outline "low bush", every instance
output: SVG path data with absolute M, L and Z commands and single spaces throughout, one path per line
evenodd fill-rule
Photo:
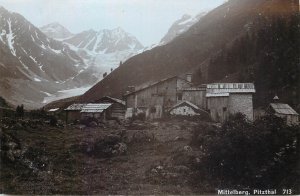
M 207 177 L 214 180 L 215 186 L 223 186 L 223 188 L 251 187 L 254 188 L 276 188 L 289 187 L 298 192 L 300 187 L 299 180 L 298 162 L 300 155 L 299 137 L 300 133 L 299 127 L 291 127 L 286 125 L 283 120 L 275 116 L 267 116 L 254 122 L 249 122 L 242 114 L 238 114 L 229 118 L 220 128 L 209 126 L 198 127 L 194 134 L 193 145 L 201 146 L 204 153 L 200 163 L 195 168 Z

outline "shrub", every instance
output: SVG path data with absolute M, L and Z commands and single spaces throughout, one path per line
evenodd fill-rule
M 134 115 L 132 119 L 134 120 L 138 120 L 145 121 L 146 119 L 146 114 L 144 113 L 139 113 L 136 115 Z
M 248 122 L 243 115 L 239 114 L 230 117 L 220 129 L 209 127 L 202 129 L 205 131 L 199 131 L 197 136 L 193 143 L 202 146 L 205 152 L 200 163 L 195 167 L 208 178 L 215 179 L 214 182 L 220 182 L 225 187 L 236 187 L 240 186 L 244 187 L 261 188 L 280 188 L 286 186 L 293 188 L 299 187 L 299 173 L 296 172 L 297 164 L 297 157 L 300 158 L 299 149 L 299 127 L 290 127 L 285 125 L 281 119 L 274 116 L 268 116 L 254 122 Z
M 57 122 L 58 122 L 57 118 L 54 116 L 50 116 L 50 126 L 57 126 Z

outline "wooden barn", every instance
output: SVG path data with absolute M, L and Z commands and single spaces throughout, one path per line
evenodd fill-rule
M 71 105 L 65 109 L 66 115 L 66 123 L 70 123 L 81 119 L 81 113 L 80 113 L 82 109 L 86 104 L 78 104 L 76 103 Z
M 245 115 L 247 119 L 252 121 L 254 117 L 253 116 L 253 95 L 255 92 L 255 88 L 253 83 L 215 83 L 213 84 L 207 84 L 206 93 L 207 104 L 207 108 L 213 121 L 219 122 L 223 122 L 228 119 L 229 115 L 237 113 L 241 113 Z
M 292 107 L 287 104 L 283 103 L 271 103 L 268 108 L 267 111 L 269 113 L 271 113 L 281 118 L 285 121 L 287 125 L 298 125 L 299 123 L 299 115 Z
M 109 115 L 109 111 L 107 110 L 113 105 L 110 103 L 90 103 L 83 106 L 80 112 L 81 116 L 81 119 L 85 119 L 90 117 L 95 118 L 99 120 L 105 121 L 106 120 L 108 115 Z
M 179 101 L 187 101 L 194 104 L 200 108 L 202 109 L 206 109 L 207 108 L 206 103 L 206 85 L 202 85 L 198 87 L 191 87 L 185 88 L 181 90 L 182 95 L 182 99 L 179 99 Z
M 176 76 L 164 79 L 155 83 L 147 85 L 132 92 L 130 92 L 125 95 L 127 111 L 126 114 L 127 117 L 132 117 L 132 115 L 140 113 L 144 113 L 148 119 L 154 119 L 161 118 L 164 113 L 166 112 L 179 101 L 183 100 L 182 99 L 182 93 L 181 89 L 188 88 L 186 87 L 191 87 L 192 83 L 190 82 L 191 78 L 189 73 L 186 78 L 186 79 Z
M 108 97 L 110 96 L 106 96 L 94 102 L 97 103 L 110 103 L 112 104 L 111 107 L 108 108 L 108 114 L 107 119 L 111 118 L 112 119 L 116 119 L 123 120 L 125 117 L 126 106 L 125 101 L 116 98 Z
M 188 101 L 183 101 L 173 106 L 170 110 L 170 115 L 179 116 L 208 116 L 208 113 L 200 108 L 194 104 Z

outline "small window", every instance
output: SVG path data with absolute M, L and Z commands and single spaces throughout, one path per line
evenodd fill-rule
M 177 99 L 181 101 L 182 99 L 182 93 L 178 93 L 177 97 L 179 98 Z
M 226 112 L 227 111 L 227 107 L 223 107 L 223 112 Z
M 185 112 L 186 112 L 186 109 L 182 110 Z
M 151 113 L 156 113 L 156 108 L 155 107 L 151 107 L 150 112 Z

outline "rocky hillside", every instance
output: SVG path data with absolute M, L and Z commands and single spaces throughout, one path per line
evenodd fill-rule
M 92 30 L 84 31 L 69 38 L 64 40 L 63 41 L 69 45 L 73 50 L 77 51 L 78 55 L 83 58 L 86 64 L 97 67 L 99 72 L 99 78 L 102 78 L 102 73 L 109 72 L 119 66 L 120 62 L 124 62 L 129 58 L 137 54 L 144 48 L 142 44 L 137 40 L 137 38 L 123 30 L 123 29 L 119 27 L 111 30 L 106 29 L 98 31 Z
M 201 19 L 206 13 L 207 12 L 203 12 L 194 17 L 190 15 L 186 14 L 182 16 L 179 20 L 175 21 L 174 23 L 169 29 L 167 33 L 161 40 L 159 44 L 159 45 L 163 45 L 168 43 L 174 39 L 176 37 L 185 32 L 193 25 Z
M 0 6 L 0 57 L 0 92 L 3 97 L 11 103 L 15 105 L 23 103 L 25 105 L 31 107 L 39 107 L 42 103 L 45 96 L 59 90 L 77 87 L 82 85 L 93 84 L 97 79 L 85 70 L 86 66 L 81 58 L 65 44 L 47 37 L 46 35 L 28 21 L 22 16 L 16 13 L 11 12 Z
M 71 44 L 76 47 L 79 48 L 83 49 L 83 48 L 96 53 L 111 53 L 113 52 L 125 50 L 132 49 L 138 50 L 143 48 L 142 44 L 133 36 L 124 31 L 121 27 L 115 29 L 109 30 L 106 29 L 98 31 L 90 30 L 80 33 L 69 39 L 64 40 L 64 42 Z
M 81 97 L 81 101 L 89 101 L 105 95 L 121 97 L 125 90 L 129 86 L 135 86 L 150 81 L 159 80 L 168 76 L 181 74 L 187 72 L 191 72 L 201 71 L 202 78 L 202 82 L 211 81 L 208 77 L 208 70 L 210 58 L 214 55 L 219 53 L 223 47 L 230 47 L 233 42 L 248 32 L 249 28 L 263 28 L 265 25 L 256 25 L 257 17 L 264 17 L 268 21 L 272 18 L 280 16 L 287 16 L 294 12 L 298 12 L 298 1 L 292 0 L 287 1 L 277 0 L 270 1 L 266 0 L 248 0 L 240 1 L 232 0 L 225 3 L 207 14 L 198 22 L 191 27 L 188 31 L 177 37 L 169 43 L 163 46 L 157 47 L 151 50 L 135 56 L 126 61 L 125 63 L 88 91 Z
M 56 22 L 43 26 L 39 29 L 46 35 L 51 38 L 56 39 L 60 39 L 58 40 L 65 39 L 66 39 L 74 35 L 70 32 L 70 31 L 60 24 Z

